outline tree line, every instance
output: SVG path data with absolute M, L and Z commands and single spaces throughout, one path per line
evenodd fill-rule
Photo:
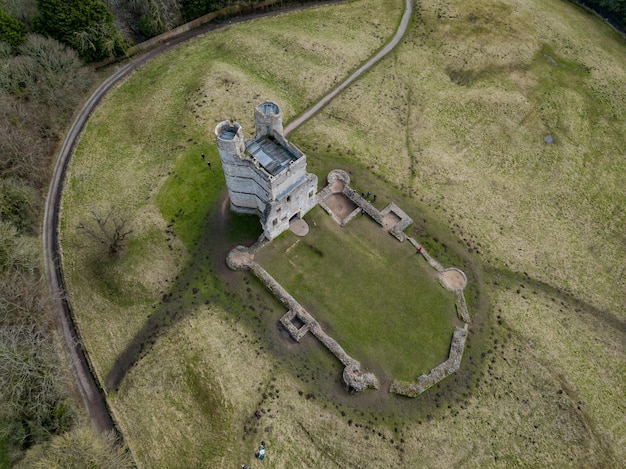
M 55 461 L 76 461 L 76 468 L 90 460 L 89 467 L 129 467 L 132 462 L 127 454 L 116 445 L 112 435 L 98 435 L 87 429 L 79 400 L 74 396 L 71 376 L 59 346 L 42 267 L 42 255 L 39 239 L 44 197 L 49 179 L 54 152 L 76 109 L 85 99 L 95 80 L 94 69 L 86 64 L 122 54 L 133 40 L 129 33 L 151 35 L 171 28 L 193 16 L 223 6 L 228 2 L 199 2 L 172 0 L 108 0 L 106 4 L 98 0 L 0 0 L 0 468 L 23 464 L 44 467 L 56 466 Z M 79 227 L 85 238 L 101 246 L 104 256 L 115 256 L 122 250 L 124 240 L 132 231 L 117 213 L 90 213 Z
M 22 0 L 0 0 L 0 467 L 23 466 L 58 467 L 58 462 L 74 460 L 76 468 L 91 460 L 90 467 L 132 467 L 128 455 L 115 445 L 113 435 L 98 435 L 89 428 L 81 409 L 81 403 L 73 393 L 72 378 L 60 350 L 42 265 L 42 254 L 39 238 L 44 196 L 47 186 L 53 153 L 74 112 L 94 82 L 94 71 L 83 63 L 117 51 L 105 47 L 106 22 L 86 11 L 84 17 L 91 19 L 78 29 L 84 34 L 54 38 L 51 25 L 41 26 L 47 6 L 53 2 Z M 112 17 L 106 8 L 95 11 L 104 19 Z M 62 29 L 63 21 L 54 19 L 54 28 Z
M 572 0 L 583 5 L 591 9 L 610 21 L 612 24 L 623 32 L 626 31 L 626 0 Z

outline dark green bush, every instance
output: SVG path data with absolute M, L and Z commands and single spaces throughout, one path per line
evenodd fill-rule
M 38 0 L 39 17 L 34 21 L 37 31 L 54 38 L 76 49 L 83 60 L 87 62 L 92 62 L 115 56 L 119 56 L 125 53 L 126 45 L 113 23 L 113 16 L 104 4 L 97 0 Z
M 626 26 L 626 0 L 579 0 L 580 3 L 592 9 L 611 21 L 622 30 L 625 30 Z
M 33 205 L 37 198 L 37 193 L 35 189 L 24 182 L 20 180 L 12 178 L 0 179 L 0 218 L 9 222 L 15 226 L 19 233 L 33 234 L 35 229 L 36 219 L 36 211 Z
M 137 24 L 137 28 L 139 33 L 147 37 L 152 37 L 164 32 L 162 26 L 153 18 L 147 15 L 143 15 L 139 20 Z
M 0 41 L 7 43 L 14 47 L 16 47 L 24 42 L 27 30 L 25 26 L 19 21 L 8 14 L 4 10 L 0 9 Z
M 235 3 L 227 0 L 181 0 L 181 7 L 184 16 L 187 21 L 194 19 L 205 14 Z

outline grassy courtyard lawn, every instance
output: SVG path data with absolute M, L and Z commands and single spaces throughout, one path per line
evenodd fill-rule
M 300 238 L 288 232 L 257 253 L 257 261 L 300 302 L 344 348 L 349 354 L 380 376 L 390 376 L 403 379 L 413 379 L 435 366 L 447 358 L 456 317 L 453 294 L 445 290 L 437 281 L 436 274 L 408 243 L 399 243 L 368 217 L 360 216 L 342 228 L 320 208 L 314 208 L 307 217 L 311 230 L 306 237 Z

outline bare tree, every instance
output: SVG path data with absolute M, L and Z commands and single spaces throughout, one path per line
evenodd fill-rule
M 91 219 L 86 222 L 81 222 L 78 226 L 78 230 L 97 243 L 106 250 L 107 254 L 111 257 L 117 257 L 123 248 L 125 241 L 132 231 L 127 227 L 128 223 L 127 218 L 116 212 L 115 208 L 112 208 L 104 215 L 94 210 L 90 211 Z

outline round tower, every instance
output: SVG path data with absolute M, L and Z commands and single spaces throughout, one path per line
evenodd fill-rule
M 277 134 L 281 136 L 283 135 L 282 113 L 279 107 L 276 103 L 270 101 L 266 101 L 255 108 L 255 116 L 256 138 L 267 135 L 272 135 Z
M 227 164 L 231 162 L 233 158 L 241 158 L 245 151 L 245 145 L 242 127 L 239 123 L 232 121 L 222 121 L 216 126 L 214 131 L 216 138 L 219 153 L 223 163 Z

